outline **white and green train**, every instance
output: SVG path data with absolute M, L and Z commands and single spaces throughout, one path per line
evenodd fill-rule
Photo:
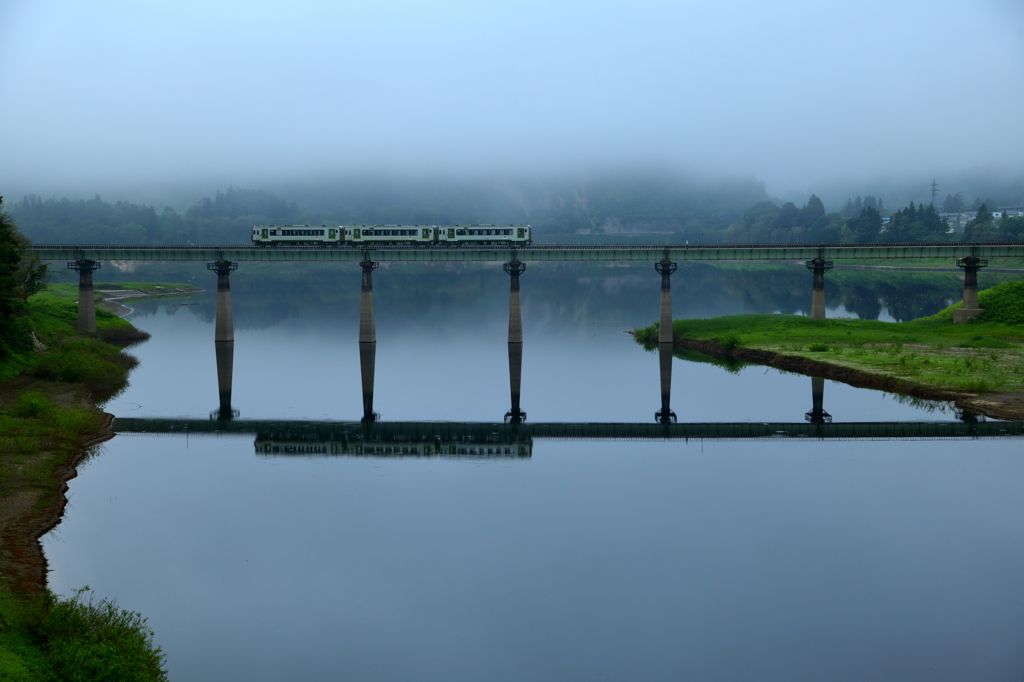
M 253 227 L 252 242 L 260 247 L 295 246 L 350 247 L 370 245 L 475 246 L 527 245 L 532 243 L 532 230 L 530 225 L 452 225 L 445 226 L 399 225 L 346 226 L 267 225 Z

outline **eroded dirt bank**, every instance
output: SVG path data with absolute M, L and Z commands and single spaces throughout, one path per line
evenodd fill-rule
M 971 393 L 931 387 L 903 379 L 875 374 L 860 370 L 802 357 L 789 356 L 773 351 L 739 347 L 727 349 L 714 340 L 676 339 L 674 348 L 697 351 L 716 358 L 731 358 L 746 362 L 774 367 L 803 375 L 826 378 L 858 387 L 878 389 L 930 400 L 951 401 L 959 408 L 993 418 L 1016 421 L 1024 421 L 1024 393 Z
M 28 454 L 1 453 L 0 457 L 3 485 L 0 497 L 0 589 L 30 595 L 42 594 L 46 590 L 47 565 L 40 539 L 60 523 L 67 504 L 68 482 L 77 475 L 77 467 L 86 455 L 89 448 L 113 437 L 114 433 L 109 428 L 114 417 L 97 409 L 79 387 L 21 377 L 0 384 L 0 409 L 10 407 L 17 395 L 29 390 L 43 392 L 55 405 L 86 409 L 101 415 L 100 426 L 95 432 L 88 434 L 72 447 L 60 442 L 47 442 L 44 447 Z

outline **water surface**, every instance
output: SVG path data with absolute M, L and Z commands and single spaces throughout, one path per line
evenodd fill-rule
M 85 584 L 150 618 L 175 680 L 521 680 L 793 680 L 1012 680 L 1024 673 L 1019 644 L 1024 636 L 1024 514 L 1019 441 L 535 441 L 529 458 L 266 457 L 255 454 L 253 436 L 186 437 L 122 435 L 107 443 L 71 483 L 69 512 L 45 544 L 53 589 L 62 593 Z M 375 272 L 378 340 L 375 409 L 386 420 L 500 421 L 509 406 L 506 332 L 508 279 L 501 271 L 426 281 L 395 269 Z M 660 403 L 657 356 L 640 349 L 624 331 L 656 320 L 658 280 L 633 276 L 538 277 L 539 266 L 523 275 L 524 336 L 523 403 L 531 421 L 652 421 Z M 358 419 L 362 412 L 357 353 L 358 271 L 352 268 L 346 289 L 253 282 L 237 285 L 233 405 L 243 418 Z M 217 407 L 211 293 L 193 299 L 139 303 L 133 321 L 154 337 L 134 351 L 142 362 L 129 389 L 106 408 L 119 416 L 204 416 Z M 681 421 L 802 421 L 812 404 L 811 379 L 754 366 L 737 371 L 676 360 L 672 406 Z M 884 394 L 825 382 L 824 408 L 838 421 L 954 420 L 942 405 L 911 405 Z M 689 284 L 674 290 L 678 310 L 690 315 L 757 310 L 740 286 L 700 298 Z M 852 314 L 838 303 L 829 314 Z

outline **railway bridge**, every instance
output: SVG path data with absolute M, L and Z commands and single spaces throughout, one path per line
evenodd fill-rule
M 649 261 L 661 277 L 659 349 L 662 405 L 655 418 L 665 424 L 676 420 L 670 408 L 672 342 L 672 318 L 670 278 L 682 261 L 803 261 L 812 275 L 810 318 L 825 319 L 824 277 L 836 261 L 855 259 L 949 259 L 964 271 L 963 307 L 955 312 L 955 322 L 963 323 L 978 315 L 977 273 L 994 257 L 1024 257 L 1024 242 L 984 243 L 671 245 L 636 245 L 572 246 L 568 245 L 492 246 L 466 245 L 336 246 L 284 246 L 273 248 L 253 246 L 127 246 L 33 245 L 31 250 L 43 261 L 67 261 L 67 267 L 79 272 L 78 327 L 84 331 L 96 331 L 92 276 L 104 261 L 203 261 L 218 277 L 215 337 L 222 417 L 233 415 L 230 405 L 234 338 L 231 309 L 230 274 L 240 263 L 289 261 L 358 263 L 362 270 L 359 345 L 363 396 L 364 420 L 374 421 L 373 392 L 376 341 L 371 273 L 382 262 L 502 262 L 511 279 L 508 338 L 511 408 L 506 418 L 515 423 L 526 417 L 520 406 L 521 365 L 523 340 L 520 301 L 520 278 L 529 262 Z

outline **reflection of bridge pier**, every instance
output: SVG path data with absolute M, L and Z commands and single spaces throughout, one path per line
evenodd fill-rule
M 84 332 L 96 332 L 96 321 L 93 282 L 92 272 L 101 268 L 100 262 L 84 259 L 80 259 L 67 264 L 68 268 L 78 271 L 80 276 L 79 287 L 78 312 L 77 328 Z
M 812 377 L 812 410 L 804 414 L 806 421 L 815 424 L 832 423 L 832 416 L 823 409 L 823 400 L 824 378 Z
M 678 267 L 677 263 L 670 261 L 666 252 L 665 257 L 659 262 L 655 264 L 656 271 L 662 275 L 660 305 L 659 334 L 659 360 L 661 399 L 661 408 L 655 415 L 657 421 L 663 423 L 675 423 L 676 415 L 670 408 L 671 381 L 673 350 L 672 312 L 671 295 L 671 276 Z
M 232 308 L 230 286 L 230 273 L 237 268 L 237 263 L 221 260 L 207 264 L 208 270 L 218 273 L 215 327 L 215 346 L 219 399 L 219 409 L 213 414 L 220 420 L 229 420 L 238 415 L 232 408 L 231 403 L 233 372 L 233 358 L 234 342 Z
M 215 342 L 219 400 L 219 408 L 212 416 L 220 420 L 229 420 L 238 416 L 238 412 L 232 408 L 231 401 L 232 393 L 233 354 L 234 341 L 229 342 Z
M 526 270 L 526 265 L 518 260 L 513 250 L 512 260 L 504 264 L 503 268 L 510 276 L 510 298 L 508 336 L 508 347 L 511 405 L 511 409 L 505 416 L 507 421 L 518 423 L 526 418 L 526 413 L 521 410 L 520 399 L 523 340 L 519 277 Z
M 954 311 L 954 323 L 963 324 L 976 317 L 982 312 L 978 302 L 978 283 L 977 278 L 978 270 L 989 265 L 987 260 L 972 256 L 968 256 L 957 260 L 957 264 L 964 272 L 964 287 L 962 307 Z
M 378 263 L 370 261 L 367 256 L 360 264 L 362 272 L 360 309 L 359 346 L 360 365 L 363 405 L 363 422 L 373 422 L 376 418 L 373 409 L 376 340 L 372 284 L 372 271 L 379 267 Z
M 813 272 L 812 299 L 810 319 L 826 319 L 826 314 L 824 290 L 824 273 L 833 268 L 833 261 L 824 260 L 824 248 L 822 248 L 818 257 L 812 260 L 806 261 L 805 266 Z

